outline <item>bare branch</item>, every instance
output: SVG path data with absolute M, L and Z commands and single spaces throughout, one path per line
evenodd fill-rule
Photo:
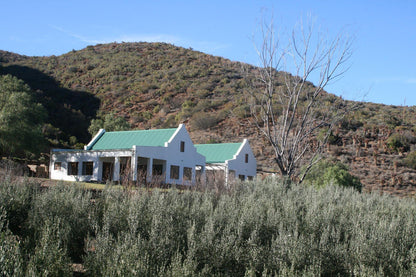
M 325 86 L 330 82 L 342 76 L 348 69 L 347 62 L 351 56 L 351 40 L 344 37 L 342 33 L 333 40 L 328 42 L 327 38 L 321 34 L 315 32 L 313 23 L 299 24 L 290 34 L 287 46 L 281 47 L 281 35 L 276 35 L 272 20 L 269 24 L 263 23 L 260 30 L 261 38 L 261 44 L 255 48 L 259 58 L 260 66 L 253 75 L 246 77 L 254 80 L 249 89 L 251 117 L 254 125 L 265 138 L 273 149 L 276 163 L 282 175 L 296 178 L 301 182 L 311 167 L 319 158 L 336 122 L 345 115 L 345 110 L 337 109 L 336 105 L 325 105 L 326 97 L 324 91 Z M 326 132 L 323 138 L 319 141 L 316 135 L 325 128 Z M 301 174 L 300 169 L 303 164 L 306 169 Z M 315 86 L 309 81 L 315 77 Z M 293 76 L 286 72 L 294 72 Z M 292 61 L 289 66 L 288 61 Z M 283 79 L 283 83 L 278 82 Z

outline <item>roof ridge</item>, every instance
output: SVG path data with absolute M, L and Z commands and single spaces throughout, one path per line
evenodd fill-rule
M 124 130 L 116 131 L 109 131 L 107 132 L 106 130 L 106 133 L 119 133 L 134 132 L 138 132 L 155 131 L 164 131 L 171 130 L 175 130 L 178 128 L 166 128 L 164 129 L 150 129 L 134 130 L 126 130 L 122 131 Z
M 167 129 L 158 129 L 140 130 L 120 131 L 106 132 L 92 145 L 91 149 L 94 150 L 119 149 L 130 149 L 133 145 L 140 146 L 160 146 L 165 147 L 165 143 L 170 139 L 177 129 L 178 128 L 171 128 Z
M 244 142 L 236 142 L 232 143 L 232 142 L 230 143 L 215 143 L 201 144 L 194 144 L 197 145 L 226 145 L 237 144 L 241 144 Z

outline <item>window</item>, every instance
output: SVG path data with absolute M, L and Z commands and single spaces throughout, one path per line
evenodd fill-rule
M 248 163 L 249 155 L 247 154 L 245 154 L 245 163 Z
M 68 175 L 78 175 L 78 162 L 69 162 L 68 165 Z
M 180 143 L 180 152 L 185 152 L 185 143 L 186 142 L 182 141 Z
M 91 161 L 87 161 L 89 162 L 83 162 L 82 165 L 82 175 L 93 175 L 93 162 Z
M 186 167 L 184 167 L 183 172 L 183 176 L 184 180 L 192 180 L 192 168 Z
M 173 179 L 179 179 L 179 166 L 171 165 L 170 174 L 170 178 Z
M 239 179 L 242 181 L 246 180 L 245 179 L 245 175 L 238 175 Z
M 253 176 L 247 176 L 247 178 L 249 181 L 253 181 Z
M 62 163 L 60 162 L 55 162 L 54 165 L 54 170 L 61 170 L 62 166 Z

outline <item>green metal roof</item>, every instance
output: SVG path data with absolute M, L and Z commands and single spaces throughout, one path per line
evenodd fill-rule
M 201 144 L 195 145 L 197 152 L 205 156 L 206 158 L 206 163 L 223 163 L 227 160 L 228 160 L 232 159 L 234 155 L 235 155 L 242 144 L 243 143 L 220 143 L 218 144 Z
M 133 145 L 142 146 L 164 146 L 167 141 L 171 138 L 177 129 L 178 128 L 172 128 L 170 129 L 142 130 L 126 131 L 105 132 L 94 144 L 91 148 L 91 150 L 100 150 L 123 149 L 131 149 Z

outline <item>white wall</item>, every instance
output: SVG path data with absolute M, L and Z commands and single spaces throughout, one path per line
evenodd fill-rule
M 236 154 L 233 159 L 226 161 L 226 165 L 228 166 L 228 170 L 234 170 L 235 172 L 235 176 L 237 179 L 239 175 L 244 175 L 246 180 L 248 176 L 254 177 L 252 178 L 256 177 L 257 165 L 257 163 L 251 148 L 247 139 L 245 139 L 242 144 L 240 148 Z M 248 154 L 248 163 L 245 162 L 245 155 Z
M 161 155 L 154 154 L 153 156 L 154 158 L 166 160 L 166 182 L 173 184 L 179 184 L 190 185 L 194 183 L 191 181 L 183 181 L 183 171 L 184 167 L 192 168 L 192 180 L 196 179 L 195 178 L 195 167 L 198 165 L 205 167 L 205 156 L 198 153 L 184 125 L 180 124 L 174 135 L 172 137 L 165 145 L 166 149 L 164 153 L 160 152 Z M 171 179 L 170 173 L 171 165 L 179 166 L 179 179 Z M 183 153 L 180 150 L 181 141 L 185 142 L 185 148 Z M 138 147 L 138 151 L 140 156 L 146 156 L 140 154 L 141 150 L 141 147 Z
M 102 166 L 103 158 L 118 157 L 124 157 L 133 155 L 131 150 L 102 151 L 75 150 L 69 150 L 59 149 L 57 150 L 52 150 L 50 158 L 50 178 L 55 180 L 76 181 L 101 181 L 102 173 Z M 88 162 L 91 161 L 94 163 L 93 171 L 93 175 L 82 175 L 82 162 Z M 70 162 L 78 162 L 78 175 L 68 175 L 68 166 Z M 54 166 L 55 162 L 61 162 L 61 170 L 54 170 Z M 114 170 L 114 174 L 118 174 L 118 171 Z

